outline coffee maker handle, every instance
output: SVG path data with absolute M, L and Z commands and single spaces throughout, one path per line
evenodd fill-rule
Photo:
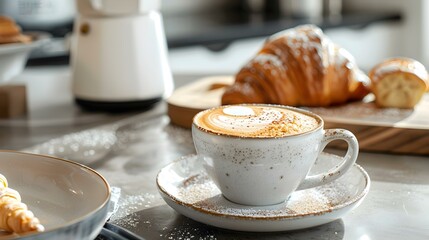
M 359 149 L 359 145 L 357 140 L 354 134 L 347 130 L 341 129 L 327 129 L 325 131 L 323 141 L 322 139 L 320 154 L 329 142 L 336 140 L 341 140 L 345 141 L 348 145 L 347 153 L 345 155 L 342 159 L 341 163 L 327 172 L 314 175 L 308 176 L 302 181 L 297 190 L 305 189 L 315 187 L 329 183 L 335 180 L 340 177 L 344 174 L 352 167 L 356 160 L 358 155 Z

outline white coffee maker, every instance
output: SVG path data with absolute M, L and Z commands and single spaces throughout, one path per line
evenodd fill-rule
M 88 109 L 115 111 L 133 110 L 147 108 L 169 95 L 173 89 L 173 81 L 167 57 L 167 45 L 161 16 L 159 12 L 160 0 L 77 0 L 78 15 L 75 20 L 71 50 L 71 58 L 73 89 L 73 93 L 78 104 Z

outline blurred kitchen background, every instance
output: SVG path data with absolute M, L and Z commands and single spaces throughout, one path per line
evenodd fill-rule
M 350 51 L 362 69 L 367 70 L 386 57 L 397 56 L 406 56 L 414 58 L 428 65 L 429 61 L 429 20 L 427 13 L 429 9 L 429 2 L 422 0 L 359 0 L 238 0 L 234 1 L 222 0 L 162 0 L 161 7 L 169 50 L 169 60 L 173 74 L 234 74 L 258 50 L 266 37 L 281 30 L 305 23 L 313 23 L 323 28 L 333 41 Z M 0 0 L 0 12 L 15 18 L 25 31 L 32 30 L 49 31 L 54 38 L 51 42 L 31 55 L 28 65 L 68 64 L 70 39 L 76 12 L 74 0 Z
M 158 0 L 128 0 L 126 5 L 135 2 L 148 3 L 152 2 L 160 3 L 168 49 L 168 60 L 173 77 L 174 87 L 180 87 L 187 83 L 209 75 L 233 75 L 256 54 L 267 37 L 275 33 L 301 24 L 312 23 L 320 26 L 332 40 L 349 51 L 355 58 L 360 68 L 367 71 L 385 58 L 397 56 L 410 57 L 420 61 L 425 65 L 429 66 L 429 1 L 419 0 L 264 0 Z M 12 79 L 11 83 L 26 85 L 28 110 L 23 116 L 23 124 L 30 119 L 31 125 L 35 122 L 45 125 L 53 121 L 65 121 L 79 122 L 89 117 L 73 105 L 77 95 L 71 91 L 73 82 L 73 70 L 70 66 L 70 50 L 74 37 L 72 33 L 74 20 L 78 19 L 76 3 L 79 0 L 0 0 L 0 13 L 13 17 L 22 27 L 24 31 L 40 31 L 49 32 L 52 36 L 52 40 L 33 51 L 27 63 L 26 71 Z M 94 99 L 101 99 L 95 92 L 106 87 L 114 88 L 103 92 L 103 96 L 112 97 L 112 93 L 125 94 L 127 99 L 134 100 L 129 90 L 119 92 L 112 82 L 120 83 L 128 89 L 140 90 L 118 78 L 118 82 L 106 79 L 95 87 L 86 87 L 86 84 L 98 83 L 93 79 L 87 80 L 81 78 L 79 84 L 90 91 Z M 162 79 L 141 79 L 141 89 L 144 93 L 138 100 L 156 101 L 146 95 L 146 88 L 156 86 Z M 95 3 L 116 3 L 120 0 L 87 0 Z M 92 74 L 106 72 L 100 67 L 91 65 Z M 120 48 L 107 48 L 105 40 L 103 48 L 107 51 L 114 49 L 120 52 Z M 115 67 L 126 71 L 126 66 L 114 63 Z M 165 84 L 166 96 L 170 91 L 171 85 Z M 6 124 L 17 124 L 12 119 Z M 162 72 L 168 72 L 167 68 L 162 68 Z M 88 56 L 95 55 L 87 51 Z M 130 67 L 134 64 L 125 63 Z
M 83 130 L 123 118 L 128 115 L 117 115 L 104 112 L 88 112 L 76 105 L 76 95 L 72 90 L 74 72 L 70 59 L 70 49 L 77 35 L 73 35 L 73 22 L 79 19 L 76 2 L 90 2 L 96 5 L 103 3 L 129 5 L 152 2 L 159 3 L 164 22 L 165 33 L 168 46 L 168 61 L 176 88 L 209 75 L 233 75 L 256 54 L 267 37 L 277 32 L 302 24 L 312 23 L 320 26 L 332 40 L 346 49 L 354 56 L 361 69 L 367 71 L 386 58 L 396 56 L 412 57 L 429 67 L 429 1 L 419 0 L 282 0 L 125 0 L 0 0 L 0 14 L 7 15 L 15 19 L 25 31 L 39 31 L 48 32 L 52 37 L 40 47 L 32 51 L 25 69 L 5 84 L 14 84 L 27 91 L 15 103 L 6 106 L 6 110 L 14 108 L 19 103 L 23 110 L 14 116 L 0 117 L 0 147 L 7 149 L 19 149 L 41 143 L 68 133 Z M 94 67 L 98 62 L 87 59 L 93 55 L 106 54 L 98 48 L 88 51 L 83 60 L 88 79 L 80 78 L 81 83 L 95 82 L 92 74 L 105 77 L 106 68 L 112 72 L 130 67 L 140 73 L 145 73 L 147 69 L 169 72 L 167 68 L 154 68 L 150 58 L 143 57 L 150 64 L 129 64 L 137 58 L 131 58 L 137 50 L 139 41 L 124 41 L 120 38 L 119 43 L 127 49 L 127 55 L 120 51 L 124 48 L 109 48 L 108 41 L 100 42 L 104 49 L 118 51 L 122 58 L 130 56 L 130 61 L 121 61 L 113 57 L 122 64 L 109 64 L 114 67 Z M 109 79 L 93 88 L 82 88 L 92 90 L 94 94 L 100 89 L 120 82 L 127 91 L 120 91 L 114 87 L 113 91 L 103 91 L 104 96 L 111 97 L 115 93 L 125 94 L 125 104 L 129 100 L 160 100 L 161 94 L 155 99 L 148 95 L 147 89 L 156 86 L 162 79 L 154 77 L 135 79 L 134 84 L 124 84 L 128 77 L 116 77 L 107 75 Z M 165 113 L 165 104 L 161 104 L 155 110 Z M 142 94 L 137 97 L 131 96 L 130 92 Z M 10 62 L 9 56 L 5 54 L 5 61 Z M 171 89 L 166 85 L 157 89 Z M 12 93 L 5 96 L 17 96 Z M 4 113 L 5 107 L 0 105 Z M 106 58 L 101 57 L 100 63 Z M 0 78 L 0 88 L 3 83 Z

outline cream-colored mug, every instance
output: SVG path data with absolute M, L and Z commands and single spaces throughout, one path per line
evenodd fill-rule
M 349 131 L 342 129 L 323 129 L 324 124 L 321 117 L 311 112 L 296 108 L 276 105 L 258 104 L 243 104 L 217 107 L 200 112 L 193 118 L 192 134 L 195 147 L 198 155 L 205 163 L 206 171 L 221 191 L 225 198 L 233 202 L 245 205 L 270 205 L 285 202 L 293 191 L 319 186 L 331 182 L 344 174 L 354 163 L 358 155 L 359 147 L 356 137 Z M 343 140 L 347 142 L 348 148 L 341 164 L 326 172 L 311 176 L 307 175 L 319 155 L 328 143 L 334 140 Z

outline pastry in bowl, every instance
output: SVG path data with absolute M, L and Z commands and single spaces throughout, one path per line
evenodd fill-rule
M 13 19 L 5 16 L 0 16 L 0 44 L 15 43 L 27 43 L 32 41 L 31 37 L 26 35 L 22 34 L 21 29 L 16 23 Z
M 27 209 L 27 205 L 21 202 L 21 198 L 20 194 L 15 190 L 9 187 L 6 178 L 0 173 L 0 230 L 11 232 L 20 233 L 31 232 L 33 231 L 40 232 L 44 231 L 44 227 L 40 223 L 39 219 L 35 217 L 33 213 Z
M 23 71 L 28 58 L 31 52 L 35 49 L 40 47 L 49 41 L 50 35 L 42 32 L 28 32 L 24 34 L 21 32 L 21 28 L 17 25 L 13 19 L 4 16 L 0 16 L 0 84 L 11 80 Z
M 313 25 L 303 25 L 276 34 L 267 39 L 261 50 L 236 75 L 234 84 L 227 89 L 222 97 L 222 104 L 255 103 L 265 103 L 295 106 L 328 106 L 341 104 L 351 101 L 363 99 L 370 91 L 368 87 L 369 79 L 358 67 L 350 53 L 332 42 L 329 38 L 324 35 L 321 29 Z
M 372 91 L 375 96 L 375 102 L 377 106 L 382 107 L 409 108 L 413 108 L 418 103 L 429 86 L 428 74 L 423 64 L 413 59 L 407 58 L 390 58 L 375 66 L 369 73 L 369 76 L 371 80 L 371 85 Z
M 19 152 L 0 150 L 0 171 L 6 177 L 11 187 L 18 191 L 26 205 L 37 217 L 46 229 L 42 232 L 34 231 L 22 233 L 16 233 L 5 231 L 0 231 L 0 239 L 28 239 L 47 240 L 70 239 L 95 239 L 101 230 L 107 218 L 110 204 L 110 188 L 108 182 L 100 174 L 86 166 L 68 160 L 42 155 Z

